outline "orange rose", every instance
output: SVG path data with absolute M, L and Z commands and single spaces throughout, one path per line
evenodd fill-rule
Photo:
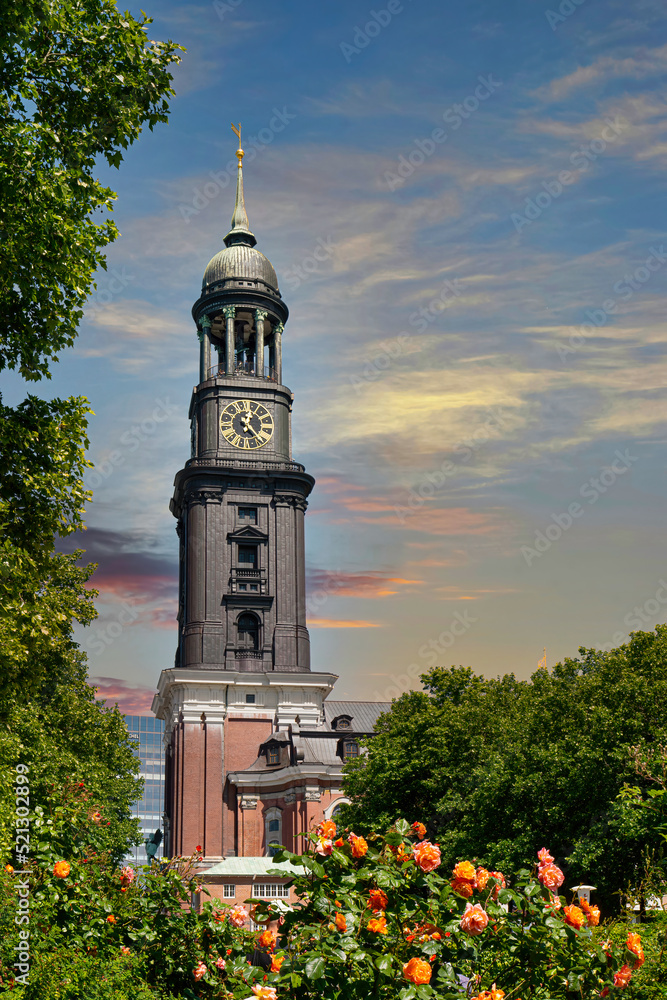
M 441 853 L 438 846 L 424 840 L 414 846 L 413 851 L 416 864 L 423 872 L 427 873 L 432 871 L 440 865 L 441 861 Z
M 349 839 L 351 844 L 352 854 L 354 858 L 359 859 L 363 857 L 367 853 L 368 845 L 364 838 L 351 833 Z
M 586 919 L 582 910 L 578 907 L 574 905 L 564 906 L 563 913 L 565 922 L 576 929 L 580 929 Z
M 337 929 L 341 932 L 345 932 L 347 929 L 347 925 L 345 917 L 342 913 L 336 913 L 335 915 L 334 922 Z
M 395 851 L 397 859 L 401 863 L 411 858 L 412 854 L 408 847 L 406 851 L 406 844 L 401 843 Z
M 424 824 L 416 821 L 412 824 L 411 828 L 414 834 L 421 840 L 423 840 L 426 834 L 426 828 Z
M 537 853 L 540 865 L 541 866 L 548 864 L 553 863 L 555 859 L 546 848 L 541 848 Z
M 641 936 L 637 933 L 629 932 L 625 947 L 636 956 L 634 964 L 634 968 L 637 969 L 643 965 L 645 960 L 643 950 L 641 944 Z
M 601 913 L 597 906 L 591 906 L 586 913 L 587 922 L 589 926 L 598 926 L 600 921 Z
M 472 998 L 472 1000 L 504 1000 L 505 995 L 504 991 L 496 988 L 495 982 L 490 990 L 481 992 L 477 997 Z
M 259 1000 L 277 1000 L 277 992 L 275 988 L 263 986 L 257 984 L 252 986 L 252 991 Z
M 114 915 L 113 914 L 109 914 L 106 919 L 107 922 L 111 924 L 115 924 L 116 923 L 116 919 Z
M 8 863 L 5 867 L 5 871 L 9 874 L 13 874 L 14 870 L 14 868 L 9 864 Z
M 451 881 L 451 886 L 454 891 L 466 898 L 471 898 L 473 894 L 473 884 L 471 881 L 463 879 L 455 879 Z
M 468 903 L 460 922 L 460 926 L 463 931 L 473 936 L 481 934 L 488 924 L 488 916 L 481 904 L 477 904 L 473 905 Z
M 428 984 L 431 978 L 432 970 L 428 962 L 416 957 L 412 957 L 407 963 L 403 965 L 403 975 L 405 979 L 416 984 Z
M 123 955 L 129 955 L 130 953 L 130 948 L 126 946 L 121 946 L 120 951 Z
M 53 873 L 56 877 L 61 878 L 66 878 L 69 874 L 71 870 L 70 864 L 66 861 L 60 861 L 55 864 L 53 869 Z
M 321 855 L 326 856 L 330 856 L 332 852 L 333 848 L 333 843 L 331 839 L 320 837 L 317 842 L 316 852 Z
M 316 832 L 319 837 L 332 840 L 336 835 L 336 824 L 331 820 L 326 820 L 316 828 Z
M 628 965 L 626 964 L 618 971 L 614 975 L 613 985 L 618 988 L 626 988 L 630 981 L 632 974 Z
M 387 935 L 388 931 L 384 912 L 380 917 L 369 919 L 367 927 L 370 932 Z
M 488 880 L 491 876 L 491 872 L 480 866 L 477 870 L 475 876 L 475 886 L 479 891 L 483 891 L 486 887 Z
M 340 837 L 334 841 L 334 845 L 339 848 L 344 846 L 344 841 L 342 837 Z
M 553 891 L 561 886 L 564 880 L 564 875 L 559 867 L 551 863 L 540 867 L 538 874 L 538 878 L 542 884 Z
M 282 965 L 285 960 L 285 956 L 278 957 L 274 956 L 272 958 L 270 971 L 273 973 L 278 973 L 280 970 Z
M 272 950 L 275 946 L 277 941 L 277 932 L 269 930 L 265 930 L 258 936 L 258 943 L 260 947 L 268 948 Z
M 386 910 L 388 903 L 388 897 L 382 890 L 376 889 L 371 889 L 369 893 L 369 899 L 368 906 L 373 910 Z
M 470 862 L 464 861 L 456 864 L 453 870 L 453 875 L 454 879 L 461 879 L 474 882 L 476 873 L 474 867 Z

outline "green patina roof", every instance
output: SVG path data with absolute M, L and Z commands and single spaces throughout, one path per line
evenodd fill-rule
M 304 870 L 301 866 L 295 866 L 288 862 L 275 862 L 271 857 L 230 857 L 200 873 L 209 876 L 270 876 L 275 870 L 275 875 L 285 877 L 296 874 L 302 874 Z

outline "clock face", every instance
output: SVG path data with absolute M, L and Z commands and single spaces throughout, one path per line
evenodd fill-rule
M 273 419 L 269 411 L 260 403 L 246 399 L 240 399 L 229 403 L 222 412 L 220 419 L 220 427 L 223 437 L 233 446 L 242 450 L 255 450 L 261 448 L 269 442 L 273 434 Z

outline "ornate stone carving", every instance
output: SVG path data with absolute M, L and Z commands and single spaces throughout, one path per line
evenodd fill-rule
M 184 498 L 187 505 L 204 504 L 211 502 L 222 503 L 222 491 L 206 489 L 199 490 L 190 490 L 185 493 Z
M 319 802 L 321 799 L 321 792 L 319 786 L 306 786 L 305 793 L 305 800 L 308 802 Z
M 293 804 L 297 799 L 296 793 L 293 789 L 289 789 L 289 790 L 285 792 L 283 797 L 286 805 Z
M 240 807 L 244 810 L 255 810 L 257 807 L 258 799 L 258 795 L 254 793 L 242 793 L 240 800 Z
M 307 508 L 308 504 L 305 498 L 289 494 L 282 494 L 276 493 L 273 498 L 276 506 L 286 506 L 305 511 Z
M 236 307 L 232 305 L 227 305 L 222 307 L 222 312 L 226 319 L 234 319 L 236 314 Z

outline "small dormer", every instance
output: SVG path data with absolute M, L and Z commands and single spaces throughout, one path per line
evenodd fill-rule
M 337 741 L 336 755 L 345 763 L 355 759 L 359 756 L 360 752 L 359 742 L 353 738 L 342 738 Z
M 331 728 L 338 732 L 347 732 L 352 730 L 352 716 L 344 714 L 340 714 L 334 718 L 331 723 Z
M 289 766 L 291 762 L 291 748 L 290 741 L 285 739 L 283 734 L 278 734 L 271 737 L 262 744 L 259 749 L 259 757 L 264 759 L 265 766 L 270 769 L 281 767 Z

